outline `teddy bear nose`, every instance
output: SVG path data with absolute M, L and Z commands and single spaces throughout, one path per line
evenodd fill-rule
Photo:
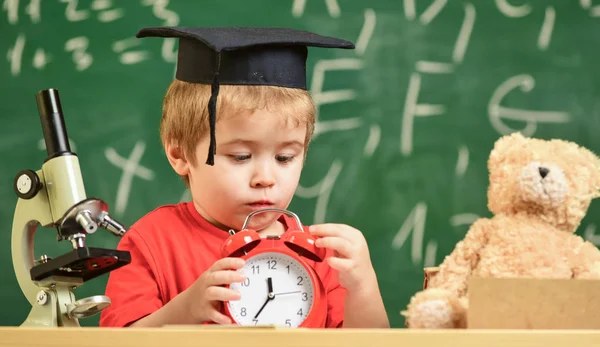
M 539 170 L 538 168 L 541 177 L 544 178 L 546 177 L 549 172 L 549 169 L 544 167 L 539 167 Z

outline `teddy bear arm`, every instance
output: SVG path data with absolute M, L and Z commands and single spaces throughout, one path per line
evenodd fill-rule
M 406 318 L 408 328 L 465 328 L 468 303 L 466 296 L 467 286 L 467 280 L 479 260 L 479 254 L 482 248 L 487 244 L 490 221 L 486 219 L 480 219 L 472 225 L 462 241 L 458 242 L 451 254 L 447 256 L 439 267 L 439 271 L 431 275 L 426 289 L 415 294 L 411 299 L 406 311 L 401 312 Z
M 431 287 L 448 290 L 459 297 L 465 296 L 467 289 L 467 283 L 472 271 L 477 265 L 479 261 L 480 252 L 484 248 L 488 241 L 488 234 L 491 227 L 491 221 L 488 219 L 480 219 L 471 225 L 467 233 L 462 241 L 458 242 L 451 254 L 447 256 L 440 266 L 440 270 L 431 280 Z

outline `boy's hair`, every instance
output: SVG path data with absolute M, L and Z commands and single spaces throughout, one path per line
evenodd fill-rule
M 208 135 L 209 127 L 208 103 L 211 95 L 211 86 L 207 84 L 189 83 L 175 79 L 169 87 L 164 98 L 162 116 L 160 127 L 160 134 L 163 145 L 168 143 L 179 147 L 186 159 L 193 165 L 198 165 L 198 158 L 196 158 L 196 147 L 203 137 Z M 226 85 L 221 85 L 216 107 L 217 111 L 217 122 L 224 117 L 241 112 L 252 112 L 258 109 L 266 109 L 270 111 L 274 111 L 283 118 L 297 125 L 306 124 L 307 130 L 305 141 L 305 155 L 314 131 L 315 117 L 316 111 L 314 102 L 307 90 L 270 86 Z M 187 177 L 182 177 L 187 187 L 189 182 Z

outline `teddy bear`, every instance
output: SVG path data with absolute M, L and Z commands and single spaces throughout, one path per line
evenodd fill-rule
M 574 234 L 583 219 L 592 200 L 600 196 L 600 160 L 593 152 L 572 142 L 558 139 L 546 140 L 524 136 L 518 132 L 498 138 L 488 158 L 489 184 L 487 193 L 488 207 L 493 216 L 489 218 L 480 218 L 471 225 L 463 239 L 457 243 L 452 251 L 437 268 L 437 272 L 428 279 L 426 288 L 412 296 L 403 315 L 409 328 L 442 329 L 467 328 L 468 294 L 467 282 L 470 276 L 493 278 L 519 277 L 563 279 L 567 278 L 594 279 L 600 278 L 600 251 L 591 243 Z

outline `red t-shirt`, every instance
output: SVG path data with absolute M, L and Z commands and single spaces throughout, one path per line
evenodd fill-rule
M 160 207 L 143 217 L 130 228 L 120 242 L 117 248 L 131 252 L 131 263 L 110 273 L 106 289 L 106 295 L 111 298 L 112 304 L 101 312 L 100 327 L 121 327 L 126 326 L 156 311 L 191 285 L 217 260 L 221 258 L 220 250 L 229 234 L 206 221 L 197 211 L 191 202 Z M 322 280 L 325 287 L 328 310 L 326 327 L 339 327 L 343 325 L 345 290 L 338 282 L 337 272 L 326 263 L 307 260 Z M 283 218 L 284 225 L 289 218 Z

